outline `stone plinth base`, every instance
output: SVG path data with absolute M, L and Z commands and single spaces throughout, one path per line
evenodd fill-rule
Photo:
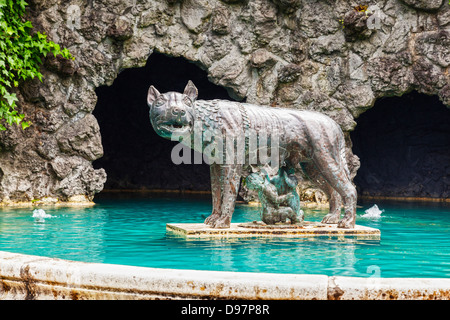
M 304 222 L 300 224 L 290 225 L 286 224 L 282 225 L 265 225 L 260 222 L 252 222 L 248 223 L 231 223 L 230 228 L 222 229 L 214 229 L 202 223 L 192 223 L 166 224 L 166 230 L 189 238 L 232 237 L 301 237 L 324 236 L 355 236 L 359 239 L 380 239 L 380 230 L 364 226 L 357 225 L 352 229 L 337 228 L 337 224 L 323 224 L 319 222 Z

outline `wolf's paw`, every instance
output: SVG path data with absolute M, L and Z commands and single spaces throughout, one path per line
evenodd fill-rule
M 338 222 L 338 226 L 336 227 L 340 228 L 351 229 L 355 227 L 355 217 L 352 215 L 346 215 Z
M 329 213 L 323 218 L 321 222 L 325 224 L 337 224 L 339 222 L 340 214 L 333 214 Z
M 216 213 L 213 213 L 205 219 L 204 223 L 211 226 L 215 224 L 215 223 L 220 217 L 220 215 Z
M 215 221 L 211 226 L 213 227 L 211 228 L 230 228 L 231 220 L 229 217 L 221 217 Z

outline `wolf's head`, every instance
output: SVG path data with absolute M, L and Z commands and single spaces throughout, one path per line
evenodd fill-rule
M 194 104 L 198 95 L 198 91 L 194 84 L 190 80 L 185 88 L 183 93 L 169 92 L 161 94 L 155 87 L 151 86 L 150 87 L 148 92 L 147 101 L 149 108 L 149 114 L 151 123 L 157 134 L 166 139 L 170 139 L 173 133 L 181 135 L 190 131 L 194 124 Z

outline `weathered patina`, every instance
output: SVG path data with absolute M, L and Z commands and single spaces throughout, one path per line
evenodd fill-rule
M 339 228 L 353 228 L 355 223 L 357 192 L 351 181 L 346 159 L 346 153 L 344 135 L 339 125 L 329 117 L 318 112 L 260 106 L 224 100 L 197 100 L 198 90 L 190 80 L 183 93 L 169 92 L 162 94 L 154 87 L 150 86 L 147 99 L 151 123 L 156 132 L 163 138 L 180 141 L 184 144 L 205 155 L 210 165 L 213 206 L 212 213 L 204 222 L 215 228 L 229 228 L 239 187 L 241 177 L 246 177 L 262 166 L 270 166 L 276 173 L 281 166 L 294 171 L 299 177 L 306 176 L 330 197 L 330 211 L 321 222 L 328 223 L 338 223 Z M 342 201 L 345 207 L 345 216 L 340 220 Z
M 303 221 L 304 217 L 303 213 L 300 208 L 300 198 L 296 190 L 297 180 L 293 174 L 289 175 L 285 172 L 285 168 L 280 168 L 279 173 L 271 179 L 269 175 L 263 172 L 259 173 L 253 173 L 247 177 L 245 186 L 250 189 L 257 191 L 259 200 L 262 206 L 261 211 L 261 219 L 265 224 L 287 223 L 294 224 Z

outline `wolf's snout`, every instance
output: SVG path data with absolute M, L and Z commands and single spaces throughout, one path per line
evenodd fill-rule
M 176 107 L 172 109 L 172 114 L 176 116 L 184 116 L 186 113 L 187 112 L 183 109 Z

